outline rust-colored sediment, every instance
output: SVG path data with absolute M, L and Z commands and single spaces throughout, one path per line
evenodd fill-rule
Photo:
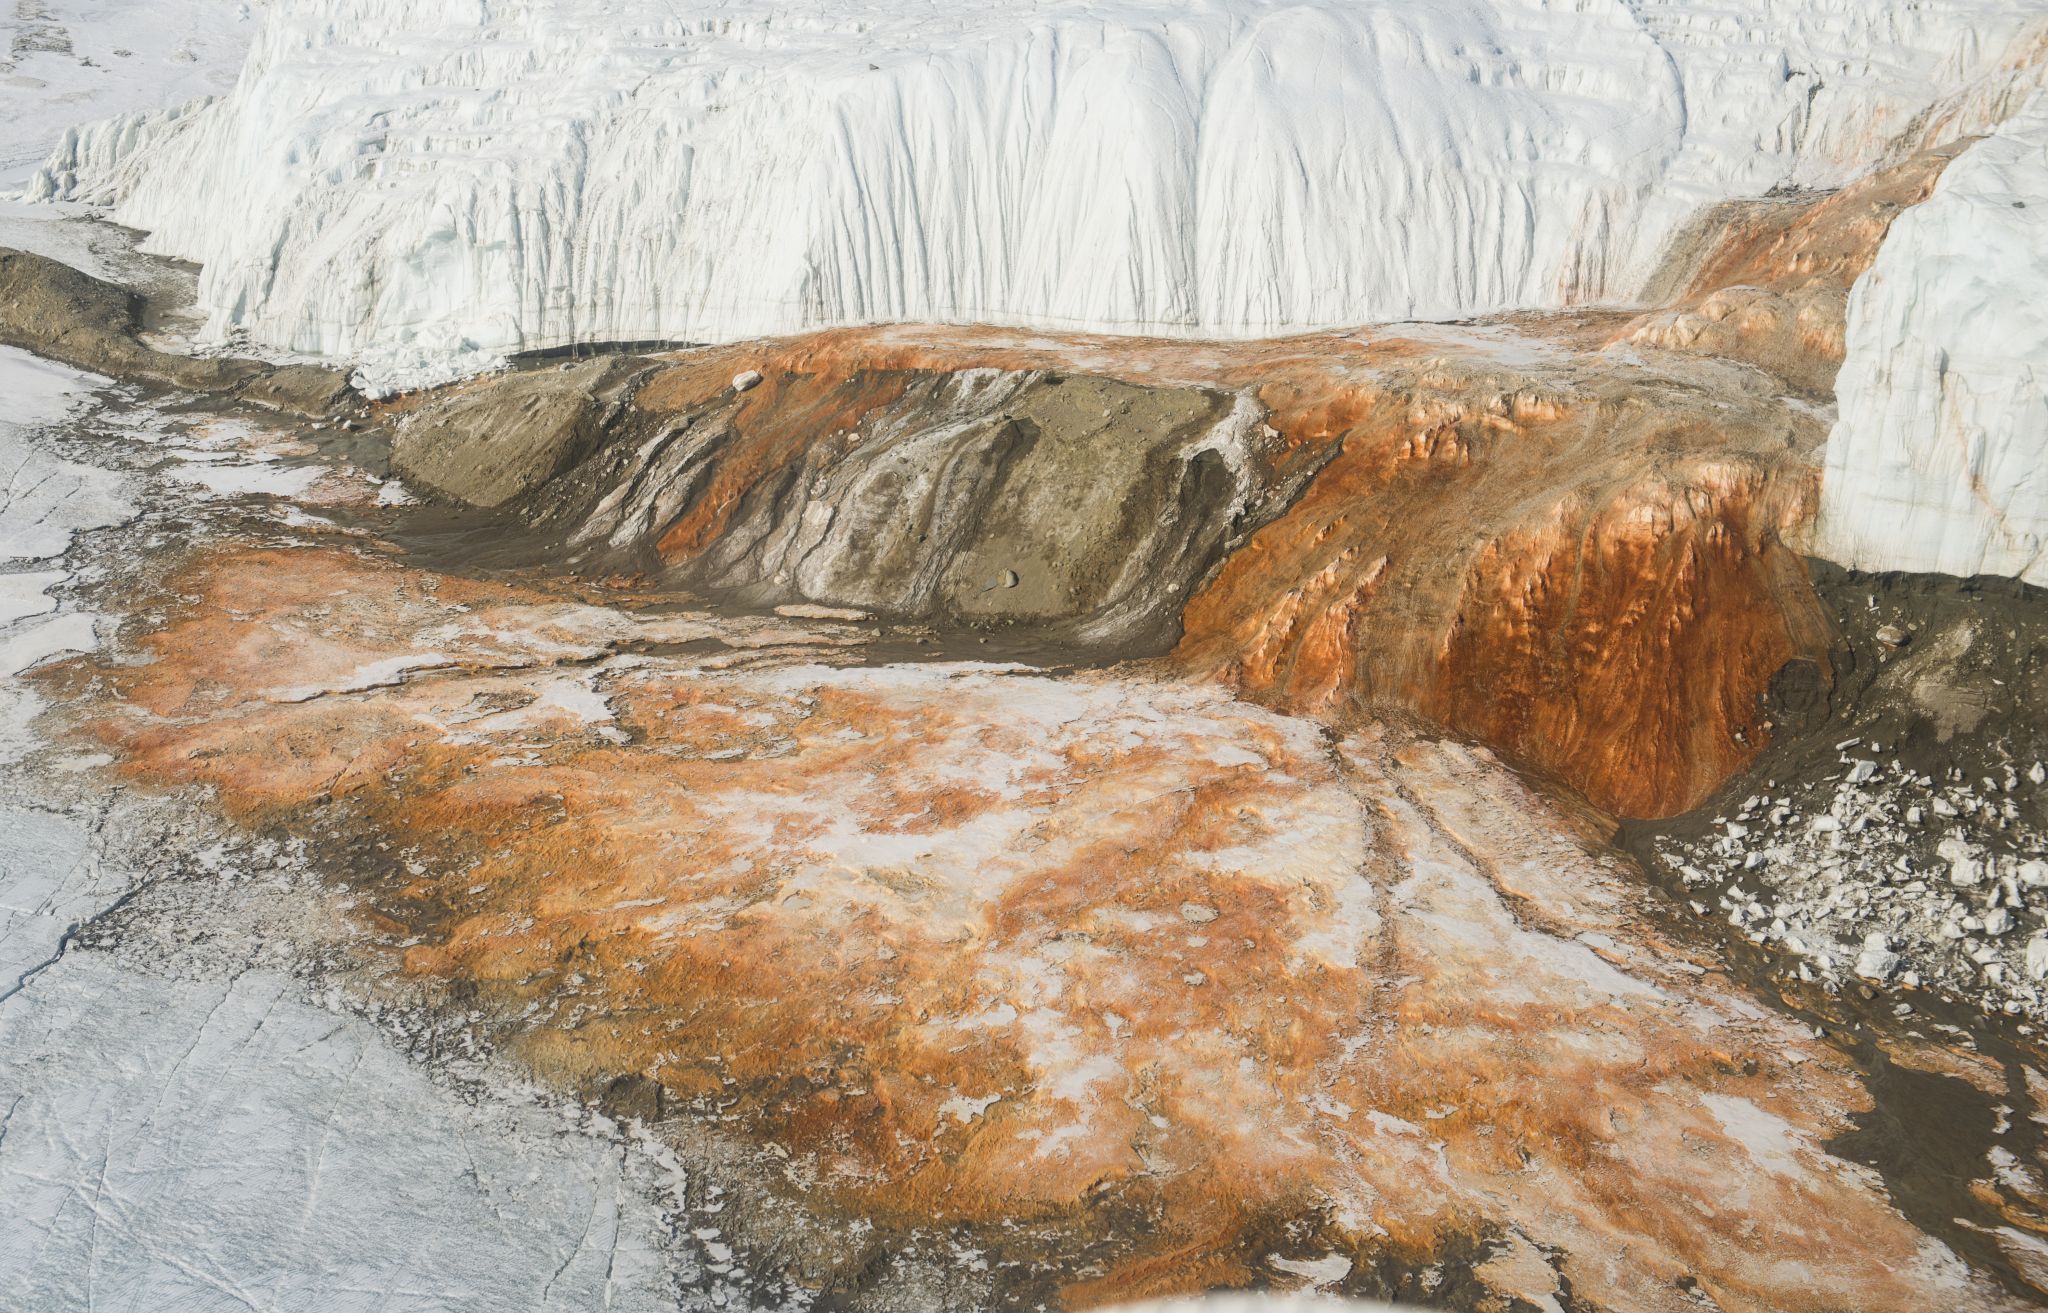
M 1764 442 L 1765 426 L 1703 420 L 1651 396 L 1493 399 L 1478 406 L 1449 391 L 1419 402 L 1415 393 L 1389 395 L 1361 411 L 1335 458 L 1292 509 L 1254 536 L 1188 606 L 1178 660 L 1291 710 L 1323 715 L 1355 698 L 1410 707 L 1566 779 L 1603 806 L 1626 815 L 1666 815 L 1695 805 L 1770 740 L 1760 698 L 1790 661 L 1824 662 L 1831 629 L 1798 557 L 1785 543 L 1810 516 L 1816 476 Z
M 1947 165 L 1969 142 L 1954 141 L 1873 172 L 1835 192 L 1801 198 L 1728 202 L 1712 211 L 1693 243 L 1681 243 L 1658 278 L 1671 305 L 1627 324 L 1615 340 L 1642 347 L 1717 355 L 1757 365 L 1812 395 L 1830 397 L 1845 354 L 1847 296 L 1855 281 L 1871 266 L 1895 217 L 1928 198 Z
M 1692 1282 L 1723 1310 L 2001 1307 L 2000 1300 L 1895 1212 L 1873 1175 L 1822 1150 L 1866 1100 L 1841 1059 L 1657 938 L 1632 910 L 1635 886 L 1583 829 L 1482 752 L 1383 726 L 1337 735 L 1204 687 L 1135 676 L 1046 677 L 973 667 L 831 669 L 807 663 L 719 673 L 676 657 L 596 662 L 588 649 L 632 641 L 636 622 L 334 549 L 217 554 L 170 583 L 189 609 L 135 644 L 147 661 L 95 665 L 90 728 L 139 780 L 210 785 L 235 816 L 312 833 L 337 822 L 410 858 L 368 900 L 407 937 L 406 972 L 471 984 L 536 1071 L 579 1091 L 636 1075 L 786 1160 L 790 1189 L 815 1208 L 852 1208 L 885 1224 L 1038 1220 L 1082 1238 L 1143 1208 L 1130 1253 L 1069 1287 L 1071 1305 L 1275 1277 L 1248 1239 L 1264 1220 L 1316 1214 L 1322 1239 L 1359 1260 L 1497 1238 L 1508 1246 L 1479 1276 L 1505 1292 L 1555 1267 L 1579 1301 L 1604 1308 L 1695 1310 Z M 365 679 L 423 652 L 449 663 L 364 689 Z M 1380 460 L 1463 467 L 1446 430 L 1435 453 Z
M 1642 368 L 1598 351 L 1620 319 L 1595 314 L 1480 328 L 1406 328 L 1229 345 L 926 327 L 845 330 L 697 352 L 653 377 L 633 404 L 652 417 L 715 406 L 740 367 L 766 376 L 735 417 L 737 456 L 659 541 L 664 557 L 686 560 L 714 541 L 732 506 L 817 442 L 859 443 L 862 419 L 887 412 L 913 376 L 973 369 L 1094 373 L 1130 382 L 1247 392 L 1267 411 L 1261 477 L 1272 486 L 1313 478 L 1293 507 L 1245 541 L 1185 608 L 1181 668 L 1222 678 L 1235 690 L 1287 711 L 1334 716 L 1360 701 L 1412 709 L 1503 748 L 1622 815 L 1659 816 L 1690 808 L 1769 742 L 1761 698 L 1787 662 L 1808 661 L 1825 676 L 1830 629 L 1792 548 L 1811 516 L 1821 424 L 1713 363 L 1723 395 L 1706 405 L 1700 378 Z

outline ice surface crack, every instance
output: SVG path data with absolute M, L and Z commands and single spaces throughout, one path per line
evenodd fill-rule
M 101 911 L 71 922 L 63 931 L 50 955 L 21 973 L 13 985 L 0 994 L 0 1006 L 26 990 L 32 981 L 58 963 L 68 952 L 82 931 L 96 922 L 114 915 L 148 888 L 153 881 L 132 887 Z

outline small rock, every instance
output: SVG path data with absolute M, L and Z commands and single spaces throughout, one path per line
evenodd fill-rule
M 763 380 L 763 376 L 760 372 L 753 370 L 745 370 L 736 375 L 732 381 L 732 387 L 735 393 L 744 393 L 759 385 Z
M 1951 836 L 1943 839 L 1937 847 L 1937 855 L 1949 863 L 1951 884 L 1961 887 L 1973 887 L 1980 883 L 1984 876 L 1984 867 L 1976 852 L 1969 844 L 1958 838 Z
M 2037 889 L 2048 887 L 2048 862 L 2037 859 L 2021 863 L 2016 872 L 2019 883 L 2029 889 Z
M 1875 638 L 1881 643 L 1894 648 L 1902 647 L 1909 642 L 1910 636 L 1907 631 L 1896 625 L 1887 624 L 1876 631 Z
M 2038 934 L 2029 940 L 2025 952 L 2025 968 L 2029 977 L 2035 980 L 2042 980 L 2048 977 L 2048 934 Z
M 1853 969 L 1855 974 L 1865 979 L 1881 982 L 1888 980 L 1898 970 L 1899 960 L 1896 954 L 1889 949 L 1887 937 L 1882 933 L 1872 933 L 1865 938 L 1862 950 Z
M 1875 775 L 1877 771 L 1877 762 L 1866 759 L 1859 759 L 1854 762 L 1847 776 L 1847 782 L 1854 784 L 1860 784 L 1870 781 Z
M 2013 922 L 2011 914 L 2007 909 L 2000 907 L 1989 911 L 1983 919 L 1983 932 L 1990 936 L 2001 936 L 2011 929 Z

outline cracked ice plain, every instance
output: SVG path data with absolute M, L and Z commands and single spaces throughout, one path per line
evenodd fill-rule
M 199 261 L 211 334 L 378 361 L 386 375 L 580 339 L 726 340 L 847 322 L 926 320 L 1234 336 L 1631 298 L 1699 204 L 1784 183 L 1828 185 L 1867 165 L 1919 112 L 1992 69 L 2039 11 L 2015 0 L 1736 0 L 1708 9 L 1691 0 L 1476 0 L 1283 3 L 1279 0 L 945 0 L 913 7 L 877 0 L 622 0 L 599 9 L 576 0 L 420 5 L 403 0 L 283 0 L 271 9 L 234 93 L 190 112 L 117 120 L 66 137 L 35 190 L 110 205 L 119 222 L 152 231 L 149 249 Z
M 122 522 L 135 512 L 124 494 L 120 475 L 58 459 L 42 451 L 31 438 L 37 430 L 60 421 L 81 407 L 103 379 L 52 363 L 10 347 L 0 347 L 0 395 L 7 399 L 0 416 L 0 569 L 62 555 L 77 532 Z
M 30 724 L 43 704 L 12 677 L 54 655 L 93 649 L 97 643 L 95 617 L 50 595 L 69 575 L 63 569 L 39 568 L 63 556 L 79 532 L 124 522 L 136 513 L 120 474 L 58 458 L 44 451 L 34 435 L 78 411 L 105 380 L 46 362 L 16 349 L 0 347 L 0 395 L 8 402 L 0 415 L 0 765 L 19 760 L 36 745 Z M 0 990 L 10 986 L 9 950 L 0 945 Z M 0 909 L 0 928 L 8 913 Z
M 33 1309 L 317 1310 L 321 1313 L 665 1307 L 653 1209 L 621 1169 L 620 1151 L 541 1108 L 490 1097 L 470 1107 L 437 1088 L 366 1024 L 291 1000 L 288 981 L 254 972 L 227 982 L 162 981 L 125 969 L 100 953 L 70 953 L 0 1009 L 0 1307 Z

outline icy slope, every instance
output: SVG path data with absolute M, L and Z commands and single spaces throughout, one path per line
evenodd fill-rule
M 1856 287 L 1850 306 L 1847 360 L 1839 380 L 1840 419 L 1829 440 L 1819 530 L 1819 553 L 1864 569 L 2006 574 L 2048 585 L 2048 288 L 2048 93 L 1950 165 L 1932 198 L 1896 220 L 1874 266 Z
M 23 0 L 0 9 L 0 188 L 17 189 L 68 131 L 84 119 L 126 114 L 229 91 L 257 25 L 253 5 L 240 0 Z
M 234 94 L 194 113 L 106 124 L 70 140 L 38 182 L 39 194 L 112 203 L 118 221 L 153 231 L 153 249 L 203 262 L 213 330 L 300 350 L 410 360 L 604 339 L 728 339 L 845 321 L 944 320 L 1226 335 L 1629 297 L 1699 203 L 1787 182 L 1831 184 L 1872 159 L 1925 108 L 1997 67 L 2039 11 L 2025 0 L 1727 0 L 1717 8 L 1691 0 L 1320 0 L 933 0 L 622 0 L 600 8 L 578 0 L 278 0 Z

